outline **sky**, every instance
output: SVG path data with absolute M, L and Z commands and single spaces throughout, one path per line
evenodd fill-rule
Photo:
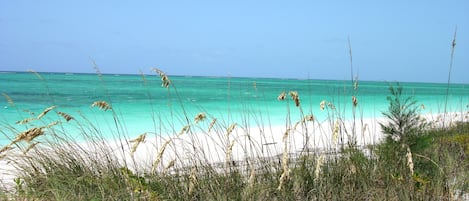
M 31 69 L 40 72 L 61 72 L 94 73 L 94 61 L 102 73 L 150 73 L 150 69 L 156 67 L 171 75 L 293 78 L 304 79 L 351 79 L 352 73 L 361 80 L 389 81 L 436 82 L 447 83 L 449 74 L 452 83 L 469 83 L 469 0 L 403 0 L 383 1 L 293 0 L 289 1 L 241 0 L 232 1 L 186 0 L 156 1 L 84 0 L 77 1 L 47 0 L 0 0 L 0 71 L 24 71 Z M 452 42 L 456 30 L 456 45 L 450 74 Z M 349 46 L 352 51 L 352 64 L 350 60 Z

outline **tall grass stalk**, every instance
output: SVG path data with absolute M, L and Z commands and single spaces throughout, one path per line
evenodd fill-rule
M 456 26 L 454 33 L 453 39 L 451 45 L 451 52 L 449 68 L 448 75 L 447 85 L 446 92 L 445 103 L 443 123 L 443 127 L 444 127 L 446 123 L 447 107 L 450 86 L 452 69 L 454 57 L 454 53 L 456 44 L 456 40 L 457 28 Z

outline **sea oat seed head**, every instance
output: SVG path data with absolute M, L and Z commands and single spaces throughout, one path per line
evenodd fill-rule
M 208 133 L 210 133 L 211 129 L 213 129 L 214 126 L 217 120 L 215 117 L 211 122 L 208 129 Z
M 251 172 L 248 180 L 248 185 L 249 187 L 253 187 L 255 182 L 256 175 L 256 171 L 255 168 L 251 168 Z
M 187 126 L 184 126 L 181 130 L 178 135 L 181 135 L 185 133 L 188 133 L 190 129 L 190 125 L 185 125 Z
M 338 119 L 337 119 L 334 125 L 332 140 L 333 138 L 333 144 L 336 145 L 338 141 L 338 136 L 340 128 L 340 123 Z
M 172 140 L 170 139 L 168 139 L 161 147 L 154 162 L 153 163 L 152 172 L 154 172 L 159 164 L 161 160 L 166 148 L 168 145 Z
M 196 115 L 194 119 L 195 123 L 197 123 L 206 119 L 206 117 L 205 113 L 200 113 Z
M 12 99 L 11 100 L 11 96 L 10 98 L 6 93 L 2 93 L 2 94 L 5 98 L 10 106 L 14 107 L 15 105 Z
M 23 154 L 26 154 L 28 152 L 38 144 L 41 142 L 36 142 L 31 144 L 27 147 L 27 149 L 23 151 Z
M 194 166 L 191 171 L 191 173 L 189 177 L 189 194 L 192 195 L 196 189 L 198 183 L 197 174 L 196 175 L 197 171 L 197 168 Z
M 139 70 L 140 74 L 142 78 L 143 83 L 146 85 L 147 81 L 145 75 L 142 71 L 143 70 Z
M 313 115 L 308 115 L 304 117 L 304 121 L 314 121 L 315 119 Z
M 300 106 L 300 102 L 298 92 L 296 91 L 290 91 L 289 93 L 292 99 L 294 100 L 296 107 L 299 107 Z
M 412 157 L 412 153 L 409 147 L 407 147 L 407 151 L 406 156 L 407 160 L 407 164 L 411 173 L 411 175 L 414 175 L 414 165 Z
M 233 147 L 236 141 L 234 140 L 233 139 L 227 148 L 226 155 L 226 160 L 225 158 L 226 164 L 230 164 L 232 152 Z
M 31 69 L 28 69 L 27 71 L 34 74 L 38 79 L 43 81 L 44 79 L 40 74 L 35 71 Z
M 326 101 L 324 100 L 323 99 L 320 103 L 320 110 L 324 110 L 326 105 Z
M 50 128 L 61 123 L 60 121 L 55 121 L 51 123 L 44 127 L 45 128 Z
M 284 142 L 288 139 L 289 133 L 289 131 L 291 130 L 287 129 L 284 134 L 282 138 L 282 142 L 283 140 Z
M 38 136 L 44 134 L 43 128 L 37 128 L 35 127 L 21 133 L 17 136 L 13 142 L 14 143 L 18 142 L 22 140 L 29 142 Z
M 420 108 L 423 110 L 427 109 L 425 108 L 427 107 L 423 104 L 421 104 Z
M 355 77 L 355 79 L 353 85 L 355 92 L 358 88 L 358 77 Z
M 33 117 L 31 118 L 27 118 L 20 121 L 17 121 L 16 124 L 25 124 L 30 122 L 31 121 L 35 120 L 37 119 Z
M 131 144 L 133 141 L 133 143 L 130 154 L 133 155 L 137 149 L 139 145 L 140 144 L 144 142 L 146 137 L 146 133 L 144 133 L 140 135 L 136 138 L 132 140 L 130 140 Z
M 136 142 L 141 143 L 145 141 L 146 135 L 148 133 L 144 133 L 140 135 L 136 138 L 131 140 L 129 141 L 131 142 Z
M 1 153 L 14 149 L 15 148 L 10 146 L 12 145 L 8 145 L 4 147 L 0 150 L 0 154 Z
M 58 114 L 64 118 L 67 122 L 75 118 L 72 117 L 72 116 L 66 113 L 58 111 L 57 114 Z
M 227 129 L 227 134 L 225 135 L 229 136 L 235 128 L 237 124 L 235 123 L 231 124 Z
M 156 68 L 153 68 L 152 71 L 153 71 L 158 74 L 159 74 L 159 75 L 161 78 L 162 83 L 162 87 L 167 88 L 168 88 L 171 82 L 170 80 L 164 72 Z
M 356 172 L 356 167 L 352 162 L 349 167 L 350 172 L 353 174 L 357 173 Z
M 280 190 L 278 191 L 282 190 L 285 183 L 288 179 L 289 175 L 288 176 L 289 172 L 288 171 L 284 171 L 281 175 L 279 181 L 279 187 L 278 185 L 277 190 Z
M 282 161 L 282 174 L 279 180 L 279 185 L 277 189 L 280 190 L 283 188 L 284 183 L 288 180 L 289 176 L 290 169 L 289 168 L 289 158 L 287 142 L 285 140 L 284 145 L 284 147 Z
M 277 99 L 280 101 L 281 101 L 285 100 L 286 94 L 285 90 L 284 92 L 283 90 L 278 97 Z
M 43 112 L 38 115 L 37 119 L 40 119 L 50 111 L 55 108 L 56 108 L 56 106 L 53 106 L 46 108 Z
M 102 110 L 106 111 L 112 109 L 112 107 L 105 101 L 96 101 L 90 106 L 93 107 L 97 107 L 101 109 Z
M 352 96 L 352 102 L 354 107 L 356 107 L 358 103 L 356 96 Z
M 324 154 L 322 154 L 317 158 L 316 163 L 316 165 L 314 174 L 315 176 L 314 180 L 320 179 L 319 178 L 320 174 L 322 165 L 323 165 L 324 161 L 324 156 L 325 158 Z

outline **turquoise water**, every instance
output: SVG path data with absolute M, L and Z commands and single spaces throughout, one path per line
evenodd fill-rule
M 353 117 L 351 96 L 356 95 L 358 102 L 356 114 L 359 118 L 381 118 L 381 112 L 387 109 L 388 88 L 389 82 L 358 81 L 358 90 L 353 90 L 353 83 L 349 80 L 344 81 L 330 80 L 309 80 L 262 78 L 200 77 L 168 76 L 172 81 L 170 89 L 161 87 L 160 77 L 156 75 L 146 75 L 144 80 L 141 75 L 112 75 L 80 74 L 40 73 L 41 78 L 32 73 L 16 73 L 6 72 L 0 74 L 0 92 L 8 95 L 13 100 L 14 105 L 9 104 L 6 98 L 0 98 L 0 121 L 4 125 L 10 125 L 21 131 L 32 125 L 16 125 L 15 122 L 30 117 L 36 116 L 49 106 L 58 106 L 53 110 L 65 112 L 82 121 L 86 119 L 104 130 L 108 127 L 112 128 L 114 124 L 113 115 L 118 117 L 126 132 L 131 134 L 144 132 L 171 133 L 177 132 L 187 123 L 185 115 L 190 122 L 200 112 L 206 113 L 209 119 L 215 118 L 227 125 L 234 123 L 247 126 L 270 125 L 285 125 L 286 118 L 294 122 L 299 120 L 302 114 L 313 114 L 319 122 L 328 119 L 334 111 L 320 110 L 320 102 L 324 100 L 333 103 L 342 118 L 349 118 Z M 400 83 L 404 88 L 404 94 L 414 96 L 418 103 L 426 106 L 422 113 L 439 113 L 444 111 L 446 96 L 447 84 L 429 83 Z M 469 97 L 469 84 L 450 84 L 447 110 L 455 112 L 468 111 Z M 297 108 L 288 95 L 286 101 L 278 101 L 277 97 L 283 91 L 297 91 L 301 102 L 301 108 Z M 93 102 L 102 100 L 110 102 L 116 114 L 89 107 Z M 54 113 L 47 116 L 52 120 L 58 116 Z M 8 129 L 3 129 L 4 135 L 14 135 L 8 133 Z

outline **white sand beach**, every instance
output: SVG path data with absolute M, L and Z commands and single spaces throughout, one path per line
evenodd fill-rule
M 106 154 L 115 154 L 122 166 L 126 166 L 130 169 L 139 173 L 154 171 L 159 172 L 170 173 L 176 169 L 183 170 L 192 166 L 208 164 L 219 165 L 222 170 L 225 163 L 242 164 L 247 161 L 261 161 L 258 159 L 265 159 L 265 161 L 280 161 L 285 152 L 293 159 L 303 154 L 322 154 L 337 153 L 342 145 L 346 146 L 354 141 L 356 146 L 363 148 L 367 146 L 381 142 L 385 138 L 378 123 L 386 121 L 378 117 L 377 119 L 358 119 L 354 121 L 300 121 L 297 125 L 256 127 L 252 128 L 239 125 L 234 125 L 230 133 L 230 128 L 215 128 L 208 132 L 196 132 L 191 131 L 174 136 L 156 137 L 148 132 L 145 140 L 140 143 L 132 155 L 131 150 L 135 142 L 128 139 L 109 142 L 105 142 L 109 153 L 105 153 L 98 149 L 95 144 L 81 143 L 80 146 L 89 149 L 88 153 L 99 152 L 95 155 Z M 26 157 L 20 151 L 11 150 L 8 154 L 12 156 L 0 160 L 0 185 L 12 185 L 17 173 L 12 165 L 16 157 Z M 457 121 L 468 121 L 467 114 L 450 113 L 446 115 L 445 126 Z M 424 115 L 428 122 L 432 122 L 435 127 L 443 127 L 443 114 Z

